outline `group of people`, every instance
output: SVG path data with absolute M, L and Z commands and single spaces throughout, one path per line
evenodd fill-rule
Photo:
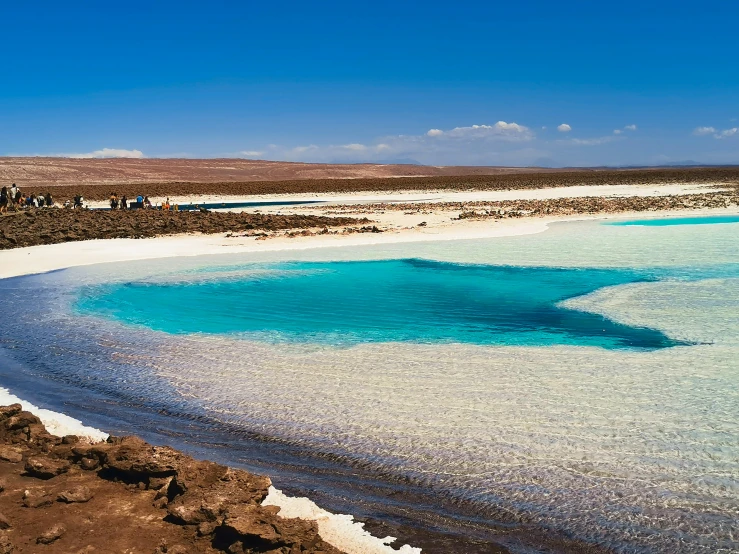
M 15 183 L 9 187 L 4 185 L 0 191 L 0 214 L 5 213 L 10 210 L 15 211 L 28 208 L 35 208 L 54 207 L 54 201 L 50 193 L 42 194 L 27 194 L 22 192 Z M 117 193 L 111 193 L 109 201 L 111 210 L 144 209 L 150 209 L 154 208 L 148 196 L 138 195 L 134 201 L 129 199 L 124 195 L 119 197 Z M 64 204 L 64 208 L 81 208 L 86 207 L 82 195 L 76 195 L 72 201 L 67 200 Z M 178 205 L 171 206 L 169 198 L 160 206 L 162 210 L 178 209 Z
M 14 182 L 10 187 L 4 186 L 0 190 L 0 213 L 5 213 L 9 210 L 15 210 L 28 208 L 32 208 L 54 207 L 53 199 L 50 193 L 42 194 L 38 194 L 33 193 L 28 195 L 20 190 Z
M 138 195 L 135 202 L 129 202 L 125 195 L 119 198 L 117 193 L 111 193 L 109 201 L 110 207 L 112 210 L 116 210 L 120 209 L 124 210 L 128 209 L 141 208 L 147 209 L 152 208 L 152 204 L 148 196 Z

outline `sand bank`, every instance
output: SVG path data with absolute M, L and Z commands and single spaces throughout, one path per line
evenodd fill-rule
M 40 273 L 71 267 L 101 263 L 184 256 L 289 250 L 343 246 L 356 246 L 391 243 L 485 238 L 536 233 L 546 230 L 548 221 L 544 219 L 533 219 L 491 223 L 475 221 L 451 223 L 436 227 L 425 227 L 387 231 L 379 234 L 325 235 L 289 238 L 284 236 L 265 240 L 257 240 L 253 237 L 214 235 L 179 235 L 142 239 L 109 239 L 44 245 L 0 251 L 0 278 Z M 403 217 L 399 217 L 396 222 L 401 223 Z
M 603 196 L 662 196 L 682 194 L 694 194 L 720 190 L 726 184 L 717 182 L 698 182 L 696 183 L 660 183 L 637 185 L 588 185 L 534 189 L 460 191 L 446 190 L 414 190 L 375 192 L 359 192 L 339 194 L 318 192 L 314 193 L 288 194 L 226 195 L 203 194 L 195 195 L 169 195 L 170 204 L 266 202 L 314 202 L 319 201 L 331 204 L 355 204 L 389 202 L 461 202 L 553 199 L 570 197 Z M 94 208 L 108 207 L 108 201 L 93 201 L 88 203 L 89 207 Z M 167 197 L 151 196 L 150 200 L 155 204 L 163 202 Z M 280 210 L 278 206 L 253 208 L 268 211 Z

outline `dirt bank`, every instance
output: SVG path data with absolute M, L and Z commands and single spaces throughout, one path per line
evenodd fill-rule
M 250 233 L 269 232 L 293 229 L 330 228 L 343 227 L 342 232 L 360 232 L 373 229 L 365 226 L 370 220 L 345 217 L 330 217 L 307 215 L 273 215 L 269 214 L 181 212 L 149 210 L 107 211 L 77 210 L 53 208 L 49 209 L 28 209 L 21 212 L 0 216 L 0 250 L 28 246 L 95 239 L 118 238 L 142 238 L 187 233 Z
M 49 434 L 37 417 L 15 405 L 0 407 L 0 554 L 130 552 L 173 554 L 206 553 L 340 554 L 319 536 L 315 522 L 280 518 L 277 507 L 260 505 L 268 493 L 270 479 L 205 461 L 197 461 L 168 447 L 154 447 L 135 437 L 110 438 L 107 442 L 89 445 L 72 436 L 60 438 Z

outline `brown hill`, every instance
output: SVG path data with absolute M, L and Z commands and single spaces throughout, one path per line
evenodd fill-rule
M 201 183 L 271 181 L 329 179 L 383 178 L 398 177 L 468 175 L 491 175 L 507 173 L 524 173 L 542 171 L 538 168 L 438 166 L 366 164 L 320 164 L 262 161 L 237 159 L 94 159 L 32 157 L 0 157 L 0 182 L 14 182 L 21 186 L 31 186 L 173 182 L 196 182 Z

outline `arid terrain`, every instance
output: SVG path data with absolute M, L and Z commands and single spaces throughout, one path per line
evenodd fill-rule
M 205 160 L 181 159 L 81 159 L 59 158 L 0 158 L 0 184 L 16 183 L 26 193 L 43 193 L 50 191 L 57 203 L 81 195 L 89 201 L 106 200 L 112 192 L 132 198 L 140 194 L 153 197 L 207 195 L 238 196 L 277 194 L 343 193 L 411 190 L 418 191 L 445 190 L 520 190 L 582 185 L 696 183 L 739 184 L 739 166 L 694 168 L 606 169 L 557 170 L 537 168 L 474 167 L 446 167 L 399 165 L 336 165 L 254 161 L 235 159 Z
M 181 212 L 146 210 L 106 211 L 55 209 L 31 209 L 0 217 L 0 250 L 10 248 L 86 240 L 116 238 L 141 238 L 188 233 L 244 233 L 256 237 L 263 237 L 269 232 L 283 231 L 319 233 L 335 233 L 374 232 L 369 220 L 346 217 L 328 217 L 312 215 L 284 215 L 237 213 L 191 212 Z
M 185 182 L 209 183 L 267 181 L 342 179 L 364 179 L 397 177 L 514 174 L 542 171 L 538 168 L 456 166 L 443 167 L 399 164 L 321 164 L 289 162 L 260 161 L 241 159 L 134 159 L 128 158 L 98 159 L 44 157 L 1 157 L 0 162 L 0 182 L 9 181 L 28 186 Z

